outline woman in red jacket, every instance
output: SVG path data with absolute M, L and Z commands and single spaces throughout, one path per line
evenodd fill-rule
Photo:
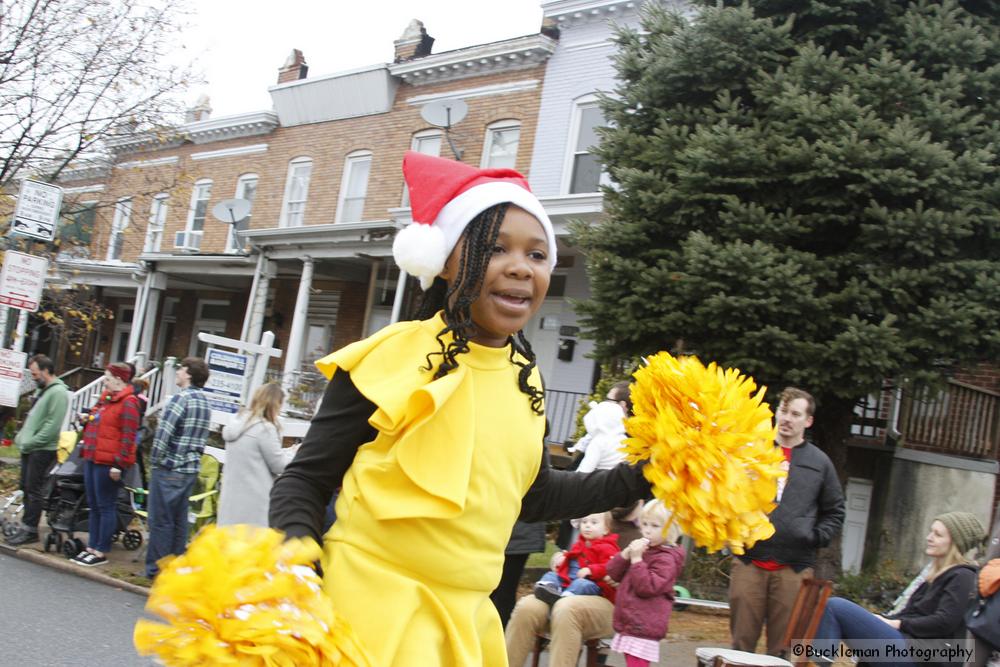
M 106 553 L 110 550 L 111 540 L 117 526 L 116 503 L 123 471 L 135 462 L 136 436 L 139 426 L 139 404 L 131 384 L 132 372 L 130 367 L 122 362 L 107 365 L 104 377 L 104 390 L 97 404 L 93 407 L 85 424 L 80 454 L 84 460 L 84 481 L 89 509 L 89 546 L 72 560 L 83 566 L 97 566 L 107 562 Z

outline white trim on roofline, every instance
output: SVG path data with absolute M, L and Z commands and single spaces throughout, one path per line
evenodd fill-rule
M 205 160 L 248 155 L 266 152 L 268 149 L 268 143 L 256 144 L 245 146 L 196 153 L 192 153 L 190 157 L 193 161 Z
M 418 106 L 437 101 L 460 98 L 464 100 L 475 98 L 507 94 L 537 89 L 541 82 L 537 78 L 506 83 L 457 90 L 446 93 L 438 93 L 419 95 L 407 98 L 406 102 L 410 105 Z
M 177 164 L 179 161 L 179 156 L 170 156 L 166 157 L 144 160 L 129 161 L 116 164 L 115 168 L 121 169 L 138 168 L 148 168 L 165 165 Z

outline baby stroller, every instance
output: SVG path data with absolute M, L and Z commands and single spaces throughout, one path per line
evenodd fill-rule
M 72 558 L 82 551 L 86 545 L 74 533 L 88 531 L 89 512 L 83 480 L 83 463 L 77 446 L 67 459 L 53 468 L 46 479 L 44 488 L 46 520 L 51 530 L 43 545 L 43 549 L 47 552 L 54 550 L 60 551 L 68 558 Z M 142 532 L 130 527 L 135 515 L 131 497 L 123 485 L 117 500 L 117 527 L 111 541 L 121 540 L 122 547 L 130 551 L 138 549 L 143 541 Z

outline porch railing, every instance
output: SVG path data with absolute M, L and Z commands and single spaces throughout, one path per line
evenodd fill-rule
M 572 438 L 576 430 L 576 417 L 580 408 L 588 397 L 586 393 L 546 389 L 545 394 L 545 411 L 549 426 L 548 442 L 557 443 L 563 443 Z
M 149 387 L 147 391 L 148 403 L 146 414 L 150 415 L 159 410 L 165 402 L 174 392 L 174 358 L 169 358 L 161 365 L 156 365 L 138 377 L 149 381 Z M 96 404 L 103 390 L 103 376 L 96 379 L 70 394 L 69 408 L 63 422 L 62 428 L 63 432 L 71 429 L 75 419 L 83 412 L 88 410 Z M 131 363 L 142 362 L 142 358 L 138 358 Z
M 935 390 L 927 389 L 904 392 L 900 410 L 899 429 L 906 445 L 957 455 L 986 459 L 996 459 L 1000 453 L 1000 393 L 977 387 L 954 380 L 949 380 L 943 389 Z

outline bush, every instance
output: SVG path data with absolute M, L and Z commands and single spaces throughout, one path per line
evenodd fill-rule
M 835 595 L 848 599 L 875 612 L 886 613 L 892 606 L 896 599 L 909 583 L 910 579 L 903 575 L 893 561 L 887 560 L 877 565 L 874 569 L 864 570 L 857 574 L 845 573 L 835 580 Z
M 733 556 L 721 553 L 708 553 L 705 548 L 696 548 L 686 543 L 688 553 L 682 573 L 677 582 L 688 589 L 692 597 L 717 600 L 726 600 L 728 595 L 729 575 Z

